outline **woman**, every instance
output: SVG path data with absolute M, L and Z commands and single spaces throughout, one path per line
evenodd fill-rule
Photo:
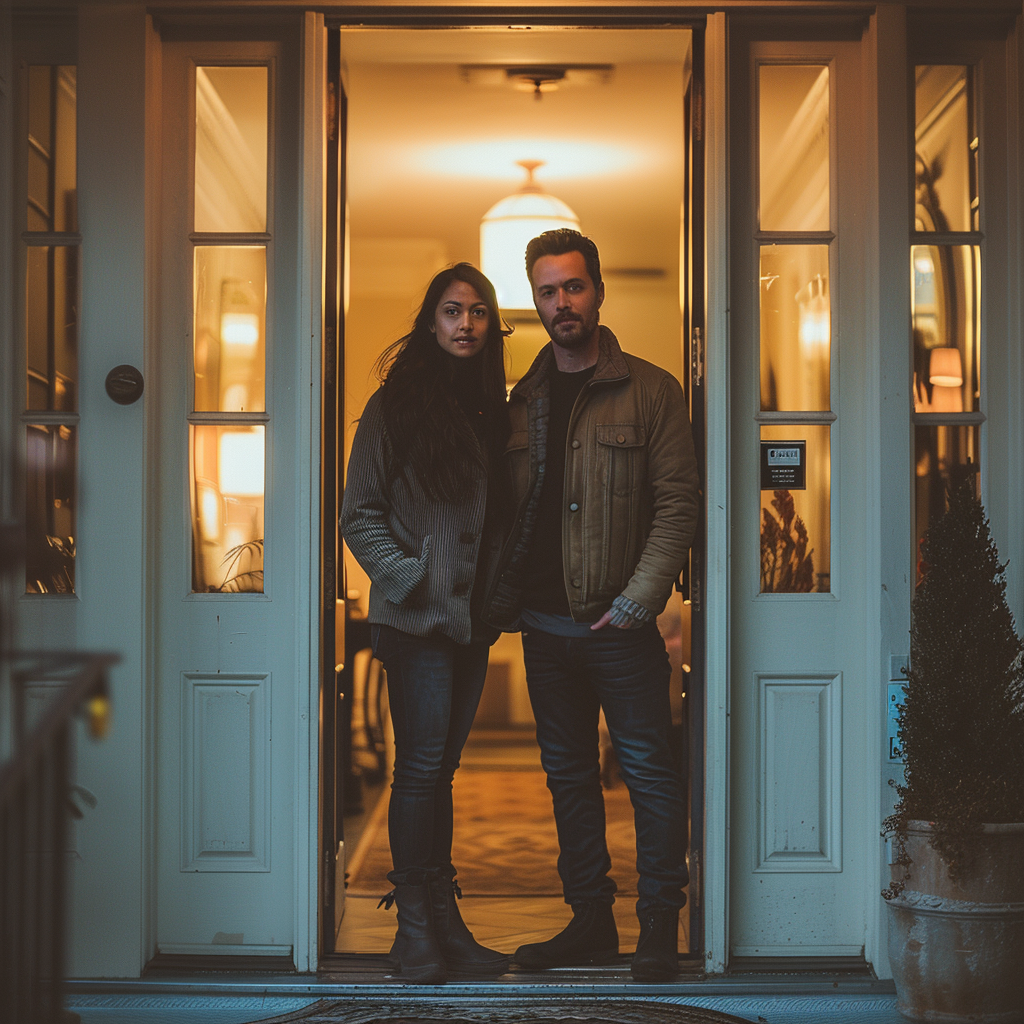
M 489 647 L 498 633 L 480 622 L 479 611 L 488 571 L 495 566 L 500 543 L 499 510 L 508 506 L 501 467 L 508 432 L 502 325 L 492 284 L 474 266 L 463 262 L 438 273 L 431 283 L 410 333 L 386 349 L 377 364 L 382 385 L 368 402 L 355 433 L 339 525 L 350 550 L 371 579 L 369 615 L 374 653 L 385 666 L 397 750 L 388 817 L 394 891 L 384 899 L 397 902 L 398 928 L 391 955 L 405 981 L 441 983 L 449 970 L 482 974 L 503 974 L 510 958 L 476 943 L 460 916 L 452 859 L 452 781 L 482 693 Z

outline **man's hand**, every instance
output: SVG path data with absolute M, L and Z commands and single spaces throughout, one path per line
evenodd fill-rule
M 648 610 L 634 601 L 627 599 L 624 594 L 618 596 L 613 602 L 611 608 L 596 622 L 591 626 L 591 630 L 596 631 L 610 625 L 616 628 L 627 630 L 640 628 L 648 622 L 654 622 L 654 615 Z
M 590 627 L 592 631 L 596 631 L 611 625 L 615 628 L 626 630 L 638 628 L 643 624 L 629 618 L 625 622 L 617 623 L 612 623 L 612 618 L 615 613 L 615 609 L 609 609 L 601 618 Z

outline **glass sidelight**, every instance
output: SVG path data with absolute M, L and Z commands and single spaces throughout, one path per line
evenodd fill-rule
M 831 522 L 831 430 L 829 425 L 761 426 L 760 436 L 767 463 L 770 453 L 779 453 L 776 459 L 783 471 L 786 467 L 786 451 L 792 451 L 790 462 L 801 459 L 795 486 L 781 486 L 761 491 L 761 593 L 828 593 L 830 588 Z
M 831 586 L 831 476 L 833 333 L 833 290 L 830 263 L 832 247 L 830 69 L 826 64 L 761 64 L 757 76 L 758 229 L 759 395 L 757 410 L 760 444 L 760 593 L 828 593 Z
M 238 426 L 194 425 L 190 431 L 191 502 L 193 525 L 193 591 L 203 593 L 262 593 L 263 584 L 265 428 L 261 426 Z
M 919 65 L 915 69 L 915 229 L 920 232 L 964 232 L 979 229 L 980 203 L 977 185 L 978 140 L 974 133 L 972 68 L 962 65 Z
M 759 69 L 758 135 L 759 139 L 759 218 L 761 231 L 828 231 L 830 224 L 829 82 L 829 67 L 818 65 L 764 64 Z
M 25 91 L 25 123 L 21 137 L 25 152 L 24 224 L 24 288 L 19 305 L 23 311 L 24 403 L 21 418 L 25 433 L 24 465 L 26 542 L 26 594 L 75 594 L 76 583 L 79 337 L 80 239 L 77 233 L 77 73 L 74 64 L 37 64 L 26 67 L 21 83 Z
M 830 407 L 831 312 L 827 245 L 764 245 L 760 252 L 760 383 L 762 411 L 827 411 Z
M 929 525 L 945 510 L 947 490 L 969 480 L 979 492 L 981 429 L 984 418 L 981 328 L 983 245 L 978 161 L 982 146 L 976 127 L 975 69 L 972 65 L 918 64 L 914 76 L 914 224 L 910 247 L 912 384 L 915 446 L 913 496 L 915 537 L 918 548 Z
M 196 411 L 247 412 L 265 410 L 266 247 L 262 246 L 195 246 L 194 306 L 194 374 Z
M 268 207 L 269 69 L 266 65 L 198 66 L 195 73 L 195 128 L 193 269 L 193 411 L 190 415 L 190 507 L 192 526 L 192 591 L 198 593 L 263 593 L 264 584 L 267 405 L 266 394 L 268 298 Z
M 918 413 L 956 413 L 978 411 L 980 396 L 979 358 L 980 354 L 980 308 L 981 268 L 980 247 L 976 245 L 915 245 L 911 247 L 912 315 L 914 408 Z
M 269 69 L 265 66 L 196 67 L 195 179 L 195 232 L 263 232 L 267 230 L 268 148 L 268 105 Z

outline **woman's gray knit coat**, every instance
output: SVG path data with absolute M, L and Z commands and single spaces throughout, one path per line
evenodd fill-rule
M 409 471 L 389 482 L 386 473 L 388 445 L 382 411 L 381 388 L 367 402 L 353 441 L 339 523 L 346 544 L 370 578 L 369 619 L 421 637 L 438 632 L 459 643 L 469 643 L 472 635 L 470 601 L 485 520 L 487 480 L 483 465 L 475 467 L 473 494 L 458 503 L 434 499 L 425 494 Z

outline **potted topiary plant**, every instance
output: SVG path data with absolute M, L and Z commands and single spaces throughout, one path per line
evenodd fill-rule
M 887 890 L 889 951 L 900 1013 L 914 1020 L 1009 1022 L 1024 1020 L 1024 648 L 1005 598 L 1005 578 L 983 509 L 968 482 L 949 493 L 947 511 L 929 529 L 923 545 L 924 573 L 912 605 L 911 656 L 898 728 L 906 773 L 894 812 L 884 824 L 895 851 L 891 886 Z

